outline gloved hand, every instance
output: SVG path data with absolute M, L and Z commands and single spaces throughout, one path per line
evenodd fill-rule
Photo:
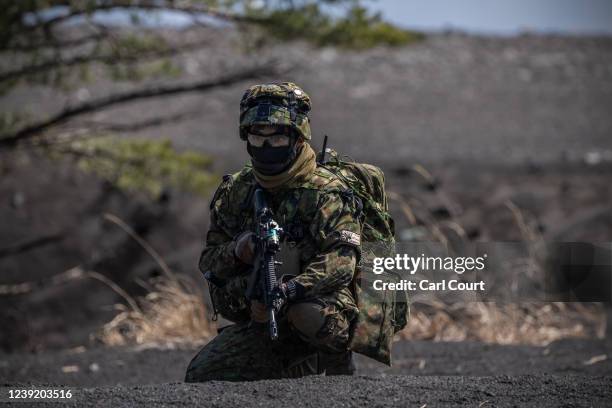
M 251 313 L 251 319 L 256 322 L 263 323 L 267 322 L 269 318 L 265 305 L 261 303 L 256 300 L 252 300 L 250 305 Z M 287 287 L 284 282 L 274 289 L 275 298 L 277 298 L 277 309 L 280 309 L 287 299 Z
M 274 297 L 278 299 L 279 304 L 278 307 L 280 308 L 284 303 L 287 299 L 287 285 L 286 283 L 282 283 L 273 289 L 273 293 Z
M 239 235 L 236 239 L 236 245 L 234 251 L 234 255 L 242 262 L 246 264 L 253 264 L 254 260 L 255 252 L 255 237 L 253 233 L 248 231 L 245 231 Z

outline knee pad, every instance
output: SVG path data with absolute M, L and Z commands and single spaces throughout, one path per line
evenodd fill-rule
M 291 305 L 288 310 L 287 315 L 289 323 L 292 328 L 302 340 L 318 348 L 336 352 L 346 350 L 349 336 L 349 328 L 350 324 L 346 317 L 332 305 L 326 306 L 316 303 L 299 303 Z
M 315 341 L 318 333 L 325 323 L 326 318 L 321 305 L 314 303 L 298 303 L 290 306 L 287 313 L 288 320 L 293 329 L 306 341 L 311 342 Z

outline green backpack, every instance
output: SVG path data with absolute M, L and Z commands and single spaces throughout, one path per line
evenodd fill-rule
M 361 237 L 362 255 L 352 282 L 352 289 L 360 312 L 351 329 L 350 349 L 389 365 L 391 364 L 391 346 L 394 334 L 406 326 L 409 316 L 409 306 L 407 293 L 399 291 L 374 291 L 372 287 L 374 280 L 381 279 L 386 282 L 399 282 L 402 278 L 396 273 L 388 272 L 378 275 L 372 274 L 373 257 L 395 257 L 394 221 L 388 211 L 388 203 L 385 187 L 384 174 L 381 169 L 375 166 L 343 159 L 333 149 L 323 149 L 331 156 L 327 160 L 320 154 L 319 165 L 329 170 L 343 181 L 362 202 L 361 216 L 362 228 Z

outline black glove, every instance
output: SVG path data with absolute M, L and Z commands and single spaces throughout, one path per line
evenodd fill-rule
M 274 302 L 276 310 L 279 310 L 282 306 L 288 300 L 287 291 L 287 286 L 285 283 L 281 283 L 276 287 L 272 290 L 272 299 L 274 299 Z
M 294 300 L 303 297 L 304 291 L 304 287 L 292 279 L 280 284 L 275 290 L 279 292 L 279 297 L 286 301 Z

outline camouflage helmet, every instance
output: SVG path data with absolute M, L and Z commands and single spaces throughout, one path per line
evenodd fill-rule
M 284 125 L 289 126 L 293 129 L 305 140 L 311 140 L 311 135 L 308 114 L 311 108 L 310 98 L 299 86 L 291 82 L 276 83 L 255 85 L 246 90 L 240 102 L 240 137 L 245 141 L 248 128 L 253 125 Z

